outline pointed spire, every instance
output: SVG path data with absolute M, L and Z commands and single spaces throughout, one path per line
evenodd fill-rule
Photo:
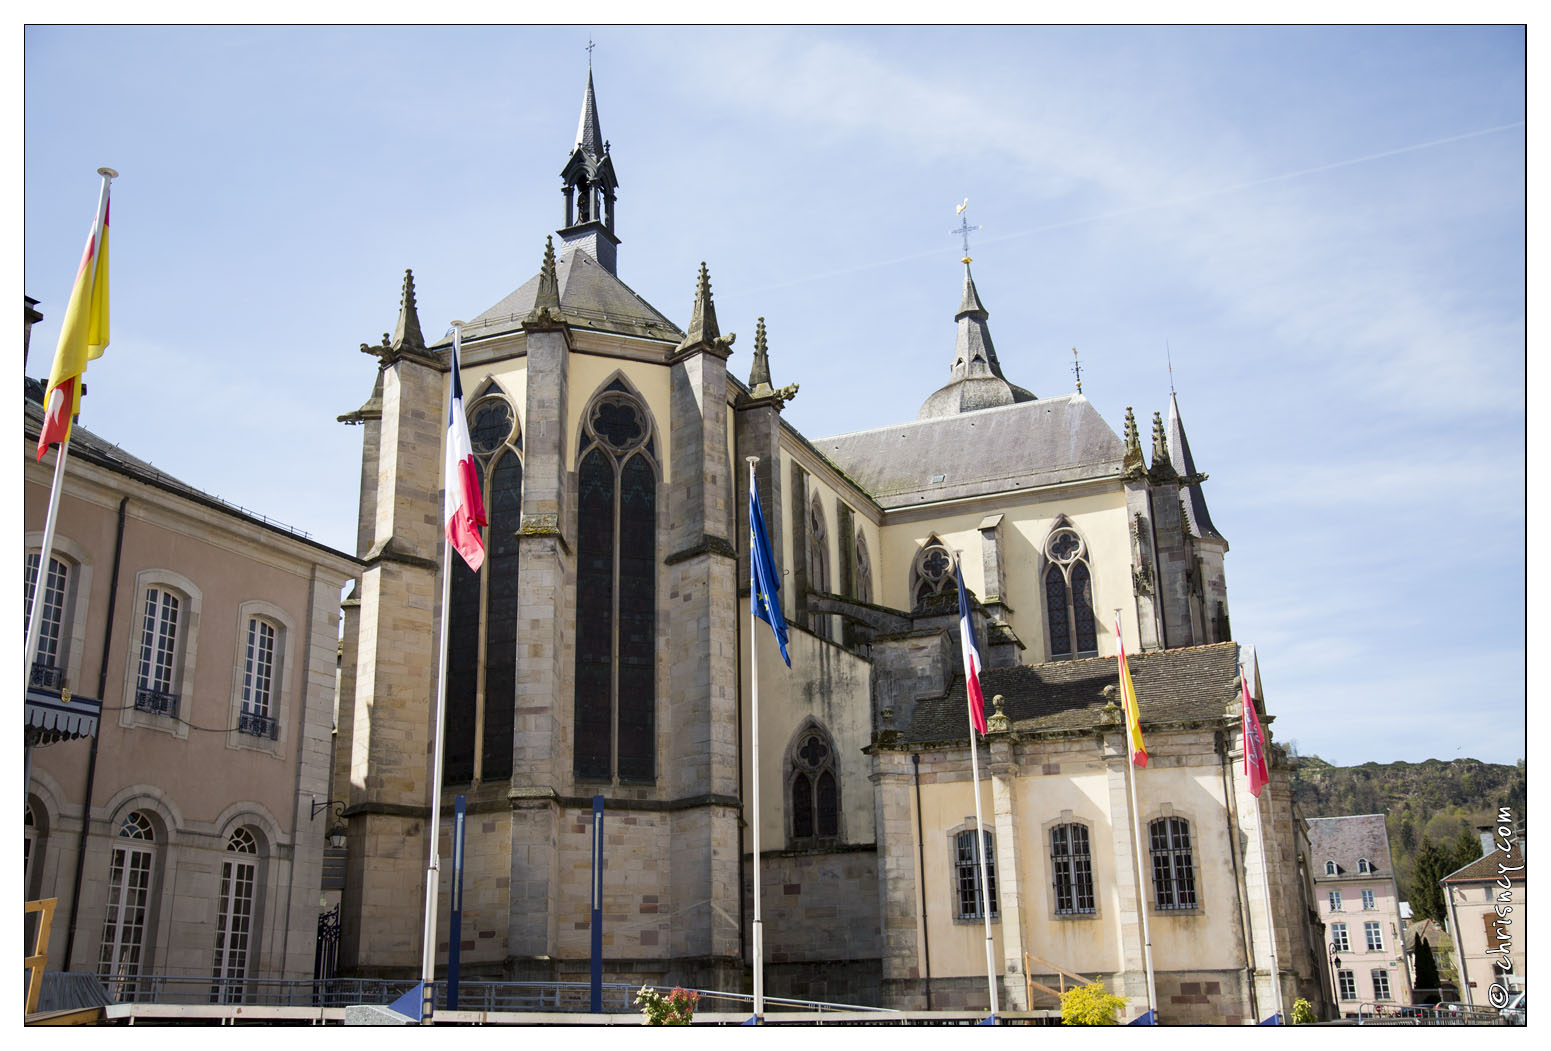
M 680 350 L 699 343 L 711 343 L 717 340 L 720 336 L 706 263 L 702 261 L 700 265 L 692 314 L 685 339 L 680 345 Z
M 957 333 L 950 381 L 927 399 L 917 417 L 922 419 L 1035 400 L 1033 393 L 1007 382 L 1000 367 L 987 323 L 989 315 L 978 295 L 967 258 L 964 262 L 964 279 L 960 304 L 956 313 Z
M 551 308 L 558 309 L 560 305 L 556 264 L 552 236 L 546 236 L 546 245 L 541 270 L 539 287 L 536 293 L 535 308 Z
M 546 237 L 546 246 L 533 307 L 523 319 L 524 329 L 549 330 L 562 325 L 556 264 L 552 237 Z
M 593 80 L 589 57 L 588 77 L 577 132 L 575 146 L 595 156 L 604 153 L 604 147 L 596 103 Z
M 1146 466 L 1139 439 L 1139 434 L 1132 407 L 1128 406 L 1126 412 L 1124 435 L 1124 452 L 1122 464 L 1122 474 L 1127 477 L 1134 477 L 1146 472 Z
M 757 321 L 753 355 L 753 362 L 748 384 L 752 395 L 757 397 L 769 393 L 771 389 L 771 379 L 769 367 L 765 320 L 762 316 Z
M 417 313 L 413 278 L 411 270 L 406 269 L 401 293 L 401 307 L 396 325 L 389 344 L 396 351 L 415 351 L 425 354 L 426 348 Z
M 1220 537 L 1211 520 L 1201 486 L 1208 476 L 1197 470 L 1186 437 L 1175 393 L 1172 388 L 1171 376 L 1170 412 L 1167 427 L 1168 436 L 1173 448 L 1172 460 L 1177 463 L 1181 478 L 1181 485 L 1186 488 L 1184 504 L 1186 512 L 1187 524 L 1195 537 Z
M 1153 445 L 1151 473 L 1155 481 L 1176 481 L 1178 476 L 1170 458 L 1165 428 L 1160 413 L 1155 411 L 1153 425 Z
M 956 314 L 956 319 L 962 319 L 967 315 L 974 314 L 979 316 L 982 321 L 988 318 L 988 313 L 981 302 L 971 274 L 969 262 L 965 261 L 964 265 L 965 271 L 961 303 Z

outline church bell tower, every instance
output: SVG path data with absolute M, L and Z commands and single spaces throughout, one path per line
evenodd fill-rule
M 607 142 L 602 138 L 595 99 L 592 75 L 590 68 L 573 152 L 561 173 L 565 210 L 564 225 L 559 231 L 565 251 L 578 247 L 591 255 L 611 274 L 617 275 L 617 247 L 620 242 L 615 233 L 615 196 L 618 186 Z

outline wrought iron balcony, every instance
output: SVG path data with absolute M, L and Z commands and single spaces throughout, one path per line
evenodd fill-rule
M 174 694 L 140 686 L 136 691 L 135 708 L 140 711 L 176 718 L 178 714 L 178 697 Z
M 63 683 L 63 669 L 46 664 L 41 661 L 35 661 L 32 666 L 30 674 L 30 686 L 52 690 L 59 690 Z
M 270 740 L 277 739 L 277 720 L 273 717 L 245 712 L 240 713 L 238 730 L 239 732 Z

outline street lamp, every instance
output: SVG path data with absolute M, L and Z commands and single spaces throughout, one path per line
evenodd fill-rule
M 1339 1019 L 1341 1012 L 1340 1006 L 1341 1002 L 1338 973 L 1341 963 L 1338 953 L 1339 949 L 1333 940 L 1328 947 L 1328 954 L 1330 962 L 1332 985 L 1332 999 Z
M 311 811 L 309 820 L 314 820 L 319 813 L 326 810 L 332 813 L 334 820 L 327 833 L 330 845 L 339 850 L 346 846 L 347 830 L 343 815 L 345 802 L 330 799 L 320 802 L 314 797 L 311 802 Z

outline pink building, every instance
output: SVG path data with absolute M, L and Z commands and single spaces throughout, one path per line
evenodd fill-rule
M 1356 1015 L 1360 1009 L 1412 1003 L 1412 991 L 1403 938 L 1399 903 L 1384 814 L 1309 819 L 1310 858 L 1318 912 L 1326 928 L 1326 954 L 1334 1000 L 1342 1015 Z

